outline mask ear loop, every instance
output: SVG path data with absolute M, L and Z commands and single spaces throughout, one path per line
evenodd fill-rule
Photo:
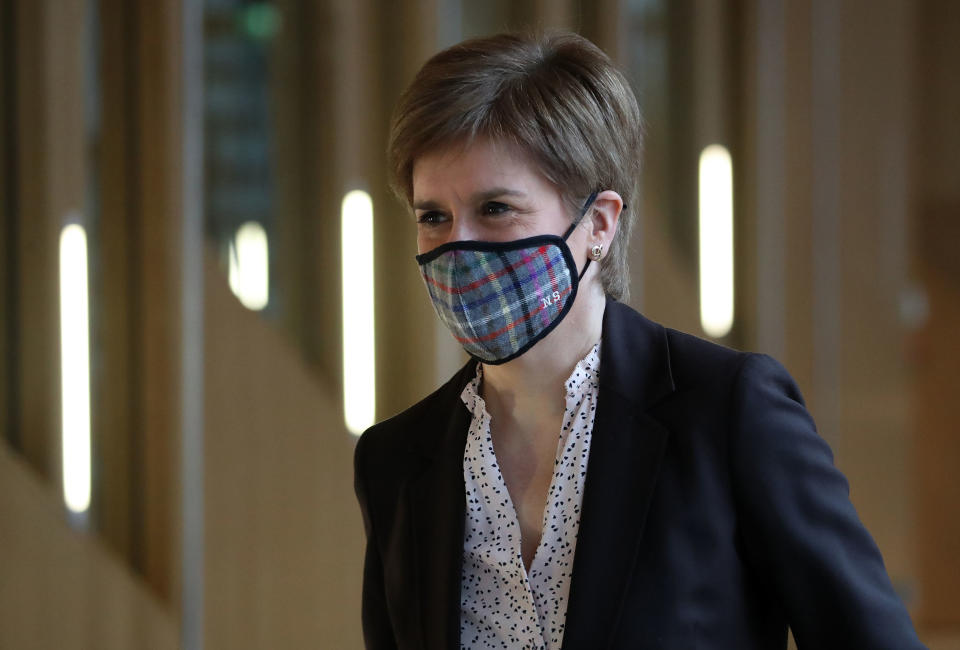
M 562 238 L 565 242 L 582 220 L 597 196 L 598 192 L 594 191 L 587 199 L 584 204 L 577 219 L 573 222 L 564 234 Z M 589 267 L 591 260 L 588 256 L 586 263 L 578 277 L 578 281 L 581 280 Z
M 588 256 L 588 258 L 581 272 L 578 277 L 578 281 L 581 281 L 590 265 L 591 261 L 591 260 Z
M 594 191 L 586 200 L 577 218 L 569 227 L 565 232 L 562 237 L 565 242 L 582 220 L 597 196 L 598 192 Z

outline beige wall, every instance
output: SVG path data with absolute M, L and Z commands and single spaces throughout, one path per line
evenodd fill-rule
M 207 267 L 205 324 L 206 340 L 205 547 L 205 646 L 210 649 L 313 648 L 360 648 L 360 594 L 363 540 L 362 525 L 352 488 L 354 438 L 345 431 L 340 404 L 331 398 L 333 391 L 309 371 L 300 354 L 256 314 L 243 308 L 231 294 L 213 261 Z
M 123 650 L 171 650 L 178 647 L 176 619 L 118 557 L 109 552 L 95 535 L 72 528 L 67 523 L 59 493 L 43 480 L 4 444 L 0 443 L 0 583 L 0 647 L 21 650 L 68 650 L 72 649 Z

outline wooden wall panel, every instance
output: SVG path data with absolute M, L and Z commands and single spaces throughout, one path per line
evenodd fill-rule
M 908 417 L 911 378 L 906 362 L 907 329 L 900 308 L 902 294 L 908 283 L 906 225 L 911 217 L 907 186 L 912 172 L 909 149 L 912 91 L 909 65 L 915 53 L 913 7 L 898 0 L 875 2 L 851 0 L 834 9 L 832 3 L 823 3 L 837 24 L 829 28 L 837 42 L 837 60 L 823 62 L 822 69 L 814 74 L 814 86 L 832 84 L 834 91 L 825 95 L 831 102 L 819 108 L 820 113 L 836 114 L 834 128 L 826 128 L 823 118 L 814 120 L 814 182 L 824 195 L 836 192 L 828 201 L 813 203 L 813 270 L 834 269 L 836 274 L 816 273 L 814 296 L 814 414 L 822 418 L 823 434 L 834 447 L 838 464 L 850 480 L 852 501 L 882 551 L 891 579 L 910 609 L 915 608 L 914 518 L 910 500 L 910 442 L 918 434 Z M 817 174 L 828 162 L 815 156 L 818 148 L 836 157 L 829 177 Z M 831 203 L 836 211 L 834 223 L 824 223 L 823 217 L 830 217 Z
M 0 443 L 0 558 L 3 568 L 0 584 L 0 648 L 51 650 L 82 650 L 92 648 L 100 650 L 171 650 L 178 647 L 176 619 L 156 600 L 147 587 L 124 566 L 123 562 L 102 547 L 96 537 L 69 527 L 65 519 L 59 490 L 49 485 L 5 444 Z
M 955 554 L 958 542 L 957 473 L 956 419 L 941 407 L 957 389 L 955 343 L 960 293 L 930 261 L 936 256 L 917 240 L 917 223 L 932 233 L 927 239 L 956 258 L 955 231 L 960 149 L 955 117 L 960 101 L 956 61 L 960 13 L 955 2 L 931 0 L 921 3 L 812 0 L 806 3 L 746 2 L 744 31 L 754 30 L 745 59 L 751 110 L 744 118 L 744 140 L 753 150 L 746 173 L 755 196 L 743 215 L 757 231 L 783 223 L 774 256 L 751 253 L 757 285 L 776 280 L 775 290 L 764 295 L 782 303 L 782 320 L 761 318 L 768 306 L 753 282 L 741 286 L 758 302 L 748 326 L 747 348 L 776 340 L 775 352 L 799 381 L 820 428 L 836 452 L 838 465 L 849 477 L 853 502 L 883 552 L 891 579 L 914 612 L 922 637 L 938 648 L 957 644 L 958 576 Z M 924 325 L 923 296 L 928 296 L 930 321 Z M 940 215 L 938 226 L 925 223 L 934 210 Z M 760 241 L 750 241 L 758 252 L 769 252 Z M 772 337 L 763 330 L 776 324 Z
M 342 412 L 334 390 L 311 372 L 298 352 L 256 314 L 245 309 L 230 293 L 212 257 L 206 271 L 206 412 L 205 475 L 206 549 L 205 646 L 210 649 L 307 648 L 360 648 L 360 595 L 363 540 L 362 526 L 352 487 L 354 438 L 345 431 Z

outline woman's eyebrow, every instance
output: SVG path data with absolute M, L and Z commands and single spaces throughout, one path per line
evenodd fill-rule
M 510 196 L 515 197 L 526 197 L 525 193 L 521 191 L 508 188 L 498 187 L 480 191 L 473 195 L 472 199 L 474 203 L 481 203 L 485 201 L 500 197 Z
M 496 187 L 479 191 L 472 195 L 471 200 L 472 203 L 481 203 L 495 198 L 504 197 L 525 197 L 526 193 L 522 191 L 503 187 Z M 414 210 L 438 210 L 442 209 L 442 205 L 437 201 L 430 199 L 425 199 L 419 200 L 415 199 L 412 205 Z
M 433 200 L 428 199 L 426 200 L 414 200 L 412 207 L 416 210 L 435 210 L 440 209 L 440 204 Z

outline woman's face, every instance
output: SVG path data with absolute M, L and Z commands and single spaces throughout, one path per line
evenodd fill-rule
M 492 241 L 508 241 L 541 234 L 562 235 L 572 222 L 558 189 L 542 175 L 527 155 L 516 146 L 483 139 L 475 141 L 468 146 L 453 146 L 422 155 L 415 162 L 413 170 L 413 205 L 417 219 L 418 239 L 418 252 L 422 254 L 448 242 L 467 240 Z

